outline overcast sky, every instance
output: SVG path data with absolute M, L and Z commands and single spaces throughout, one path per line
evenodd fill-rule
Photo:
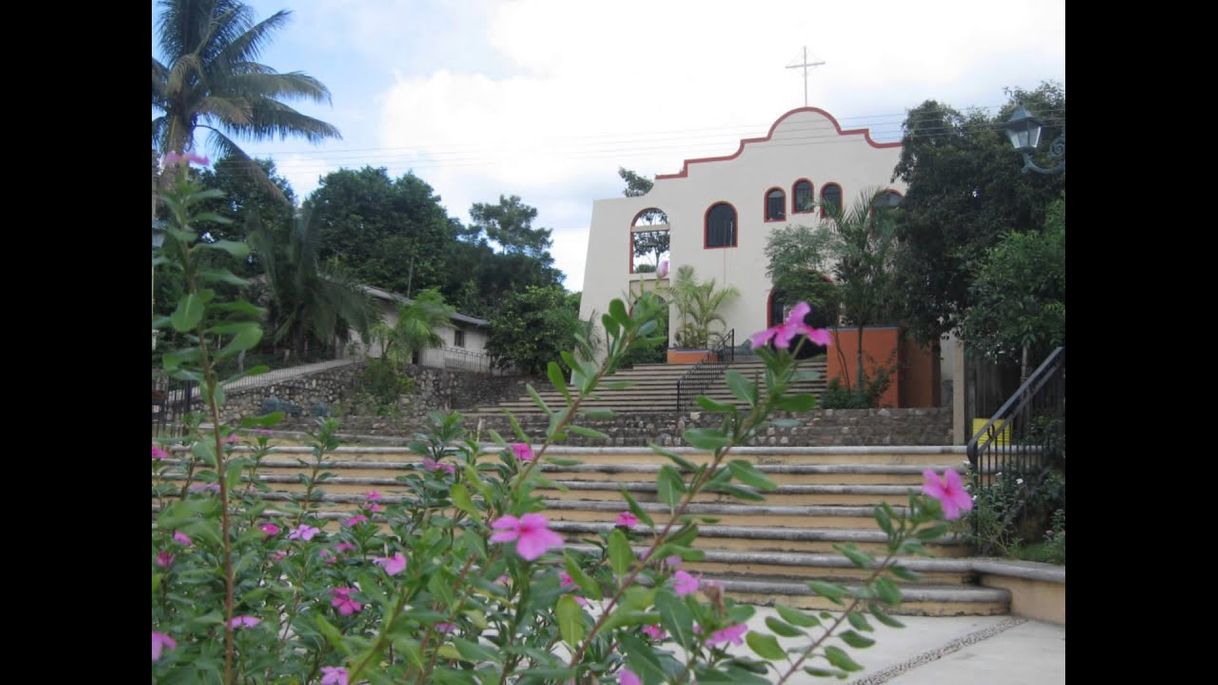
M 806 45 L 810 62 L 826 62 L 808 71 L 808 104 L 828 110 L 845 128 L 868 127 L 879 141 L 898 140 L 906 111 L 931 98 L 958 108 L 995 108 L 1005 102 L 1003 87 L 1033 88 L 1046 79 L 1065 83 L 1065 0 L 1023 0 L 1017 3 L 970 0 L 815 0 L 773 1 L 597 0 L 249 0 L 259 20 L 285 8 L 293 15 L 259 60 L 280 71 L 304 71 L 329 86 L 333 106 L 300 103 L 298 109 L 338 126 L 344 139 L 312 146 L 300 139 L 244 144 L 248 154 L 273 158 L 300 198 L 316 189 L 319 177 L 340 167 L 385 166 L 393 178 L 411 170 L 435 189 L 449 213 L 467 223 L 470 204 L 515 194 L 540 211 L 534 225 L 553 229 L 553 255 L 570 291 L 581 290 L 593 200 L 621 195 L 620 165 L 648 176 L 678 172 L 685 158 L 733 153 L 741 138 L 762 136 L 780 115 L 805 103 L 802 70 L 784 68 L 800 62 Z

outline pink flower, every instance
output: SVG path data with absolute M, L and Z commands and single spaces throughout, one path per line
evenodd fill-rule
M 973 504 L 957 472 L 952 469 L 947 469 L 941 479 L 932 469 L 928 469 L 923 472 L 924 479 L 923 492 L 939 501 L 944 512 L 945 517 L 950 520 L 958 518 L 962 512 L 971 510 Z
M 573 600 L 581 607 L 588 607 L 588 601 L 584 597 L 576 595 L 572 595 Z
M 456 467 L 452 464 L 438 462 L 426 457 L 423 461 L 423 465 L 426 470 L 434 472 L 442 470 L 450 475 L 455 474 Z
M 513 443 L 509 446 L 514 453 L 518 461 L 527 462 L 534 460 L 535 456 L 530 446 L 524 443 Z
M 518 519 L 513 516 L 504 516 L 492 522 L 492 528 L 501 531 L 491 536 L 490 542 L 505 542 L 518 540 L 516 550 L 523 559 L 531 561 L 543 555 L 547 550 L 562 547 L 563 539 L 548 528 L 548 521 L 543 515 L 528 512 Z
M 289 554 L 287 550 L 280 550 L 273 552 L 270 556 L 271 560 L 277 562 L 281 561 L 286 558 Z
M 252 434 L 262 437 L 271 437 L 273 434 L 271 430 L 267 429 L 255 429 Z
M 276 524 L 267 522 L 259 526 L 259 527 L 265 534 L 267 538 L 277 535 L 281 529 Z
M 502 575 L 496 579 L 496 583 L 505 585 L 510 584 L 510 577 L 506 575 Z
M 666 631 L 658 624 L 650 624 L 643 627 L 642 631 L 654 640 L 664 640 L 667 636 Z
M 671 555 L 665 559 L 663 563 L 671 568 L 678 568 L 682 565 L 683 559 L 678 555 Z
M 189 486 L 188 491 L 196 493 L 203 492 L 219 492 L 220 487 L 218 483 L 194 483 Z
M 235 444 L 240 442 L 240 437 L 235 434 L 231 434 L 224 438 L 222 442 L 225 444 Z
M 231 619 L 230 626 L 234 630 L 242 628 L 251 628 L 256 626 L 261 623 L 261 619 L 253 616 L 236 616 Z
M 564 588 L 571 586 L 575 584 L 572 578 L 568 573 L 564 571 L 560 571 L 559 574 L 560 582 L 560 586 Z
M 375 491 L 370 491 L 366 493 L 366 501 L 373 501 L 380 500 L 382 496 L 379 492 L 374 490 Z
M 355 550 L 356 546 L 352 543 L 348 542 L 340 542 L 335 546 L 335 550 L 340 554 Z
M 160 659 L 164 649 L 176 649 L 176 641 L 166 634 L 154 631 L 152 631 L 152 661 L 156 661 Z
M 347 669 L 340 667 L 322 667 L 322 678 L 320 682 L 321 685 L 348 685 L 348 674 Z
M 387 574 L 391 576 L 396 575 L 402 571 L 406 565 L 406 557 L 400 551 L 391 557 L 373 559 L 373 563 L 382 566 Z
M 156 561 L 156 565 L 162 568 L 168 568 L 173 563 L 175 556 L 166 551 L 162 551 L 157 554 Z
M 183 545 L 189 547 L 194 545 L 190 537 L 183 533 L 179 531 L 175 531 L 173 535 L 173 540 Z
M 637 675 L 627 668 L 623 667 L 619 674 L 619 681 L 620 685 L 642 685 L 642 681 Z
M 333 597 L 331 602 L 333 606 L 337 607 L 340 614 L 346 616 L 361 610 L 362 606 L 359 602 L 350 597 L 350 594 L 356 590 L 354 588 L 345 587 L 341 588 L 334 588 L 331 590 Z
M 688 573 L 684 571 L 677 571 L 674 576 L 674 588 L 677 596 L 684 596 L 696 592 L 699 586 L 699 581 Z
M 157 445 L 153 444 L 151 447 L 151 459 L 162 460 L 168 457 L 169 455 L 166 451 Z
M 325 563 L 330 564 L 334 564 L 336 561 L 336 556 L 331 550 L 323 548 L 319 552 L 319 556 Z
M 831 341 L 829 329 L 815 329 L 804 323 L 804 319 L 812 308 L 805 302 L 800 302 L 792 309 L 785 322 L 754 334 L 750 339 L 753 348 L 761 348 L 772 338 L 776 347 L 783 349 L 789 348 L 792 340 L 796 335 L 803 334 L 807 336 L 809 340 L 819 345 L 829 345 Z
M 616 521 L 616 525 L 631 528 L 638 524 L 638 519 L 632 512 L 620 512 Z
M 435 628 L 438 632 L 447 634 L 455 632 L 456 628 L 455 624 L 443 622 L 435 623 Z
M 306 541 L 311 540 L 320 530 L 317 528 L 305 524 L 301 524 L 287 536 L 289 540 L 296 540 L 300 539 Z
M 362 514 L 358 514 L 354 516 L 344 520 L 343 523 L 344 526 L 352 527 L 360 523 L 366 522 L 368 521 L 368 517 Z
M 667 277 L 670 267 L 669 260 L 662 260 L 659 264 L 656 271 L 657 278 L 660 279 Z
M 374 502 L 367 505 L 367 510 L 371 513 L 375 513 L 383 511 L 384 507 L 378 503 Z
M 743 644 L 743 635 L 749 631 L 746 624 L 738 624 L 713 632 L 710 637 L 706 639 L 706 644 L 712 646 L 728 643 L 739 645 Z

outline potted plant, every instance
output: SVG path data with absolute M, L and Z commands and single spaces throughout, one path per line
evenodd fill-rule
M 714 279 L 704 282 L 699 281 L 692 266 L 679 267 L 673 281 L 666 291 L 669 301 L 677 310 L 677 329 L 674 336 L 674 346 L 669 348 L 667 356 L 668 363 L 675 364 L 696 363 L 711 356 L 710 345 L 714 334 L 711 329 L 715 323 L 724 324 L 724 319 L 718 311 L 725 303 L 739 296 L 739 291 L 731 285 L 717 290 Z

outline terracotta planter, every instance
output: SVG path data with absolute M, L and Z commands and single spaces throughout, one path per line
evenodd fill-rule
M 717 355 L 712 350 L 706 349 L 670 348 L 667 351 L 667 364 L 695 364 L 707 359 L 717 360 Z

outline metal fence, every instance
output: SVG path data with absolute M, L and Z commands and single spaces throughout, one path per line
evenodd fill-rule
M 153 375 L 152 380 L 152 435 L 179 435 L 183 433 L 184 423 L 183 419 L 190 411 L 191 403 L 198 394 L 196 384 L 191 382 L 177 381 L 164 376 Z
M 735 358 L 735 339 L 734 329 L 721 336 L 717 344 L 709 352 L 707 357 L 697 363 L 678 380 L 676 396 L 676 411 L 680 412 L 699 395 L 705 393 L 710 386 L 722 377 L 726 368 Z

